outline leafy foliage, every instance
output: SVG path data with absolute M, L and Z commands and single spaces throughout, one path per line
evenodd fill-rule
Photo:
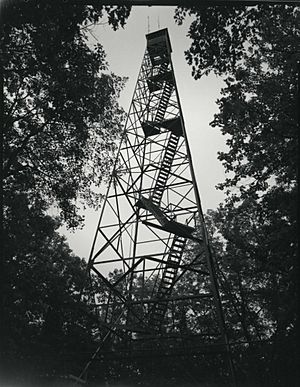
M 89 205 L 98 205 L 100 197 L 97 190 L 100 184 L 110 172 L 115 150 L 115 142 L 119 137 L 124 113 L 116 101 L 124 85 L 125 79 L 109 72 L 103 47 L 99 44 L 90 48 L 86 33 L 88 28 L 106 16 L 113 29 L 124 26 L 130 11 L 129 7 L 104 6 L 100 5 L 87 6 L 82 3 L 67 1 L 12 2 L 6 9 L 0 33 L 1 55 L 1 75 L 3 82 L 3 171 L 3 257 L 2 266 L 1 317 L 3 338 L 1 350 L 2 363 L 8 377 L 14 376 L 14 383 L 19 375 L 21 384 L 30 383 L 40 374 L 47 375 L 77 373 L 94 349 L 95 343 L 94 331 L 95 322 L 88 302 L 79 297 L 86 278 L 86 266 L 84 261 L 73 254 L 66 242 L 57 232 L 63 220 L 71 227 L 77 227 L 82 220 L 77 213 L 77 207 L 80 200 Z M 54 218 L 48 215 L 51 204 L 57 206 L 61 210 L 60 217 Z
M 6 365 L 6 372 L 20 377 L 24 381 L 25 377 L 35 377 L 40 373 L 53 373 L 62 372 L 60 362 L 66 357 L 66 351 L 73 351 L 73 367 L 79 359 L 85 360 L 80 351 L 85 350 L 90 350 L 93 342 L 92 330 L 94 323 L 90 316 L 88 304 L 80 300 L 80 293 L 86 279 L 86 266 L 83 260 L 73 254 L 67 244 L 64 237 L 60 236 L 56 231 L 60 224 L 58 220 L 44 214 L 44 207 L 42 202 L 32 205 L 26 195 L 16 189 L 5 203 L 7 209 L 4 224 L 3 267 L 5 275 L 3 286 L 3 308 L 2 313 L 4 332 L 2 346 L 3 361 Z M 40 358 L 45 360 L 31 362 L 30 358 Z M 74 344 L 79 351 L 75 357 L 74 353 Z
M 258 365 L 262 365 L 259 382 L 263 385 L 286 385 L 295 383 L 296 371 L 286 374 L 286 369 L 297 369 L 292 359 L 296 358 L 297 309 L 295 299 L 297 292 L 297 152 L 298 147 L 297 82 L 299 75 L 299 8 L 285 5 L 259 5 L 252 7 L 237 6 L 231 7 L 195 7 L 188 9 L 178 8 L 175 17 L 178 23 L 182 23 L 187 13 L 196 17 L 188 32 L 193 42 L 185 58 L 192 67 L 192 73 L 196 80 L 212 71 L 224 77 L 225 85 L 221 92 L 222 96 L 218 101 L 219 111 L 210 125 L 220 129 L 226 138 L 228 150 L 218 154 L 229 176 L 218 188 L 226 190 L 227 200 L 215 211 L 210 212 L 207 219 L 214 237 L 212 242 L 218 259 L 219 274 L 230 336 L 231 340 L 249 343 L 237 351 L 239 371 L 249 380 L 255 375 Z
M 77 215 L 76 199 L 82 199 L 90 205 L 95 205 L 100 201 L 95 189 L 111 169 L 116 140 L 119 136 L 124 114 L 117 101 L 119 94 L 123 87 L 125 79 L 109 73 L 103 47 L 98 43 L 93 50 L 88 46 L 84 28 L 79 24 L 85 21 L 96 23 L 103 14 L 103 6 L 89 7 L 68 1 L 64 2 L 44 2 L 39 2 L 38 8 L 32 12 L 33 3 L 15 5 L 18 9 L 10 15 L 8 23 L 4 24 L 1 42 L 2 62 L 4 77 L 4 161 L 3 176 L 6 189 L 10 191 L 10 185 L 19 174 L 31 174 L 31 186 L 27 188 L 38 197 L 46 199 L 49 203 L 54 202 L 61 210 L 62 218 L 72 226 L 77 226 L 81 220 Z M 104 8 L 108 13 L 108 18 L 114 29 L 124 24 L 130 10 L 123 8 L 109 7 Z
M 293 344 L 296 340 L 297 312 L 295 297 L 297 293 L 297 273 L 296 269 L 297 255 L 294 225 L 286 223 L 279 213 L 262 204 L 258 206 L 255 200 L 247 199 L 235 209 L 227 205 L 222 205 L 215 211 L 209 211 L 208 223 L 214 236 L 212 241 L 217 262 L 217 271 L 220 283 L 229 336 L 232 341 L 239 344 L 236 348 L 236 356 L 245 356 L 237 362 L 238 371 L 248 378 L 255 376 L 255 370 L 258 364 L 262 365 L 259 378 L 254 379 L 265 385 L 282 385 L 295 382 L 296 374 L 292 372 L 287 375 L 284 370 L 289 363 L 293 370 L 293 357 L 287 359 L 286 352 L 296 353 L 298 348 Z M 262 214 L 262 208 L 267 211 Z
M 293 36 L 298 34 L 296 26 L 299 17 L 297 7 L 282 5 L 268 5 L 264 4 L 250 7 L 242 5 L 222 6 L 215 6 L 199 5 L 191 7 L 178 7 L 175 12 L 175 22 L 181 26 L 187 15 L 192 16 L 195 20 L 190 24 L 188 35 L 192 40 L 191 46 L 185 53 L 188 63 L 192 66 L 193 76 L 197 79 L 212 71 L 219 75 L 234 73 L 237 65 L 241 63 L 249 53 L 249 48 L 258 54 L 263 45 L 269 52 L 273 51 L 269 49 L 274 47 L 273 56 L 279 48 L 288 55 L 294 55 L 297 51 L 290 40 L 290 34 L 293 29 Z M 278 33 L 282 33 L 282 40 L 275 39 Z M 272 47 L 267 47 L 272 40 Z
M 247 178 L 246 184 L 239 187 L 242 198 L 248 184 L 251 192 L 266 191 L 270 183 L 270 179 L 276 179 L 276 184 L 290 190 L 296 185 L 297 118 L 297 61 L 300 55 L 298 22 L 300 9 L 286 6 L 262 6 L 253 7 L 193 7 L 187 12 L 197 17 L 190 27 L 189 35 L 193 40 L 191 48 L 186 52 L 187 61 L 193 65 L 193 74 L 196 79 L 212 71 L 225 76 L 226 87 L 222 91 L 223 96 L 218 102 L 220 113 L 216 115 L 212 125 L 221 128 L 222 133 L 227 137 L 228 152 L 219 153 L 219 158 L 223 163 L 227 172 L 232 173 L 233 177 L 226 180 L 219 188 L 233 187 Z M 177 9 L 176 21 L 182 23 L 187 10 Z M 218 47 L 218 56 L 207 47 L 210 43 Z M 199 62 L 199 56 L 204 60 Z

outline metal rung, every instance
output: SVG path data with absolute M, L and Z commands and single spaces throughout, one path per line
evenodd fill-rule
M 179 246 L 177 247 L 183 247 L 181 246 L 185 244 L 185 240 L 181 241 L 183 242 L 179 241 L 176 241 L 173 246 L 175 247 Z
M 176 252 L 172 251 L 170 254 L 170 256 L 176 259 L 178 259 L 179 258 L 180 260 L 180 252 Z
M 173 247 L 172 250 L 170 253 L 171 256 L 178 257 L 178 253 L 180 253 L 180 251 L 174 251 Z
M 165 277 L 163 281 L 168 287 L 172 285 L 173 282 L 175 277 L 173 276 L 171 277 Z
M 167 272 L 168 275 L 164 274 L 167 278 L 174 278 L 175 274 L 176 276 L 176 271 L 175 273 L 173 272 Z
M 172 249 L 171 254 L 174 254 L 176 257 L 177 255 L 181 250 L 182 248 L 182 246 L 180 250 L 177 249 L 177 251 L 173 246 Z
M 173 277 L 173 273 L 171 277 L 166 275 L 165 276 L 165 272 L 162 279 L 167 281 L 168 282 L 169 282 L 171 278 L 172 280 L 174 276 Z

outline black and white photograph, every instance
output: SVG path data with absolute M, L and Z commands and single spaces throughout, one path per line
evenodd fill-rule
M 299 329 L 298 188 L 300 93 L 300 1 L 270 0 L 0 0 L 0 102 L 2 185 L 0 352 L 0 387 L 296 387 L 300 385 Z

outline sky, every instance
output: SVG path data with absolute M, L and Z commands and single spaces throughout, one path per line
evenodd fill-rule
M 208 209 L 217 207 L 224 198 L 222 191 L 216 190 L 215 185 L 225 180 L 225 174 L 223 166 L 217 158 L 217 152 L 226 149 L 225 138 L 221 134 L 219 129 L 210 127 L 209 123 L 213 120 L 214 114 L 218 112 L 216 101 L 220 96 L 220 90 L 224 84 L 221 78 L 217 78 L 214 74 L 196 81 L 192 78 L 191 69 L 184 57 L 184 51 L 190 47 L 191 41 L 187 36 L 189 26 L 192 19 L 188 19 L 182 26 L 175 25 L 174 16 L 175 7 L 157 6 L 134 6 L 125 27 L 115 32 L 106 22 L 94 27 L 89 36 L 89 44 L 101 43 L 106 51 L 110 71 L 121 76 L 125 76 L 129 78 L 119 100 L 120 105 L 128 112 L 146 46 L 146 34 L 164 28 L 168 28 L 172 49 L 172 60 L 189 143 L 198 187 L 204 212 Z M 88 258 L 95 233 L 100 213 L 92 209 L 88 209 L 83 213 L 85 217 L 85 225 L 83 229 L 72 232 L 67 231 L 65 227 L 60 228 L 60 232 L 66 235 L 68 242 L 74 253 L 84 258 Z

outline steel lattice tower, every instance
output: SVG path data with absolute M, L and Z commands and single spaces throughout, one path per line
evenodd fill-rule
M 190 154 L 171 58 L 171 47 L 167 28 L 147 35 L 147 45 L 115 165 L 101 213 L 89 261 L 90 272 L 99 277 L 103 286 L 102 292 L 96 295 L 96 305 L 100 322 L 107 330 L 104 340 L 110 335 L 112 347 L 118 345 L 118 354 L 124 349 L 125 356 L 136 349 L 162 350 L 167 347 L 177 352 L 182 350 L 182 339 L 191 353 L 204 352 L 210 348 L 229 350 L 221 304 L 212 258 Z M 203 320 L 211 318 L 210 329 L 204 328 Z M 196 317 L 190 307 L 191 303 L 196 303 L 198 312 Z M 114 269 L 116 274 L 109 277 L 108 272 Z M 187 289 L 187 282 L 192 285 Z

